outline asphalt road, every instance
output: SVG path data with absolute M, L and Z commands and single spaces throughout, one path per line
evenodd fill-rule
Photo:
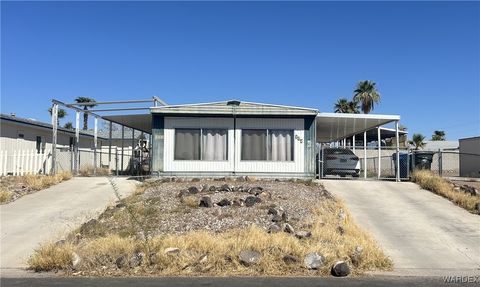
M 480 278 L 463 278 L 464 281 L 470 279 L 470 283 L 462 283 L 462 278 L 458 278 L 456 282 L 446 283 L 442 277 L 407 277 L 385 276 L 376 276 L 374 277 L 350 277 L 344 278 L 324 277 L 302 277 L 290 278 L 286 277 L 282 278 L 266 277 L 229 277 L 219 278 L 197 277 L 173 277 L 151 278 L 44 278 L 1 278 L 0 285 L 3 287 L 28 287 L 33 286 L 37 287 L 50 286 L 75 287 L 79 286 L 86 287 L 94 286 L 111 287 L 121 287 L 140 286 L 147 287 L 152 286 L 163 287 L 171 287 L 175 286 L 184 287 L 200 286 L 205 287 L 258 287 L 262 286 L 289 287 L 300 287 L 343 286 L 347 287 L 366 286 L 372 287 L 383 286 L 413 286 L 417 287 L 444 286 L 480 286 Z
M 324 187 L 338 197 L 344 200 L 356 223 L 370 232 L 393 261 L 395 270 L 390 275 L 440 276 L 449 274 L 466 275 L 480 275 L 480 216 L 468 212 L 460 207 L 456 206 L 446 199 L 420 188 L 416 184 L 407 182 L 366 181 L 358 180 L 321 180 Z

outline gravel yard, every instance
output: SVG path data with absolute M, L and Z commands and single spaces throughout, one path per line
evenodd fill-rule
M 67 274 L 92 276 L 157 275 L 324 275 L 346 276 L 350 273 L 359 274 L 367 270 L 381 270 L 390 269 L 392 264 L 369 235 L 356 226 L 345 207 L 320 185 L 313 181 L 243 180 L 199 180 L 195 181 L 169 180 L 146 182 L 138 188 L 135 194 L 111 206 L 97 219 L 91 219 L 61 242 L 47 243 L 36 250 L 29 262 L 31 268 L 38 271 L 57 269 L 66 270 Z

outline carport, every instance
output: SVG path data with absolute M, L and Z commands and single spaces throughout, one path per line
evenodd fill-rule
M 395 180 L 400 182 L 400 165 L 399 154 L 400 148 L 399 135 L 407 133 L 399 130 L 400 115 L 355 114 L 331 113 L 319 113 L 316 118 L 316 136 L 317 142 L 322 146 L 334 146 L 351 147 L 352 151 L 357 153 L 357 136 L 363 135 L 361 148 L 363 148 L 363 177 L 367 178 L 367 170 L 368 166 L 367 155 L 367 142 L 376 139 L 377 143 L 377 155 L 376 174 L 377 179 L 382 178 L 382 172 L 381 162 L 382 152 L 381 141 L 388 137 L 395 137 L 395 148 L 396 158 L 395 163 L 396 165 Z M 395 129 L 388 129 L 381 126 L 394 122 Z M 322 168 L 319 168 L 319 177 L 322 178 Z M 323 159 L 319 157 L 319 166 L 323 164 Z M 348 140 L 351 144 L 346 144 Z

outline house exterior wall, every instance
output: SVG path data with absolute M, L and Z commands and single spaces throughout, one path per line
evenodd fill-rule
M 167 117 L 163 115 L 153 114 L 152 119 L 153 130 L 152 171 L 157 172 L 161 175 L 186 176 L 215 176 L 250 175 L 268 177 L 313 177 L 315 168 L 314 156 L 315 122 L 314 117 L 306 121 L 304 117 L 290 118 L 256 117 L 243 117 L 235 118 L 231 116 L 221 117 Z M 228 155 L 226 161 L 174 160 L 175 128 L 219 128 L 227 130 Z M 242 129 L 293 129 L 294 143 L 294 160 L 290 162 L 260 161 L 247 161 L 241 160 L 241 145 Z M 310 155 L 312 159 L 306 160 L 306 154 Z
M 480 177 L 480 137 L 475 137 L 471 138 L 461 139 L 459 140 L 460 160 L 460 176 L 467 177 Z

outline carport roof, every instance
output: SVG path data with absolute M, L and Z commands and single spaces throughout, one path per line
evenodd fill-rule
M 316 128 L 317 142 L 331 142 L 343 139 L 372 129 L 376 127 L 384 125 L 391 122 L 400 120 L 400 115 L 353 114 L 331 113 L 319 113 L 316 118 Z

